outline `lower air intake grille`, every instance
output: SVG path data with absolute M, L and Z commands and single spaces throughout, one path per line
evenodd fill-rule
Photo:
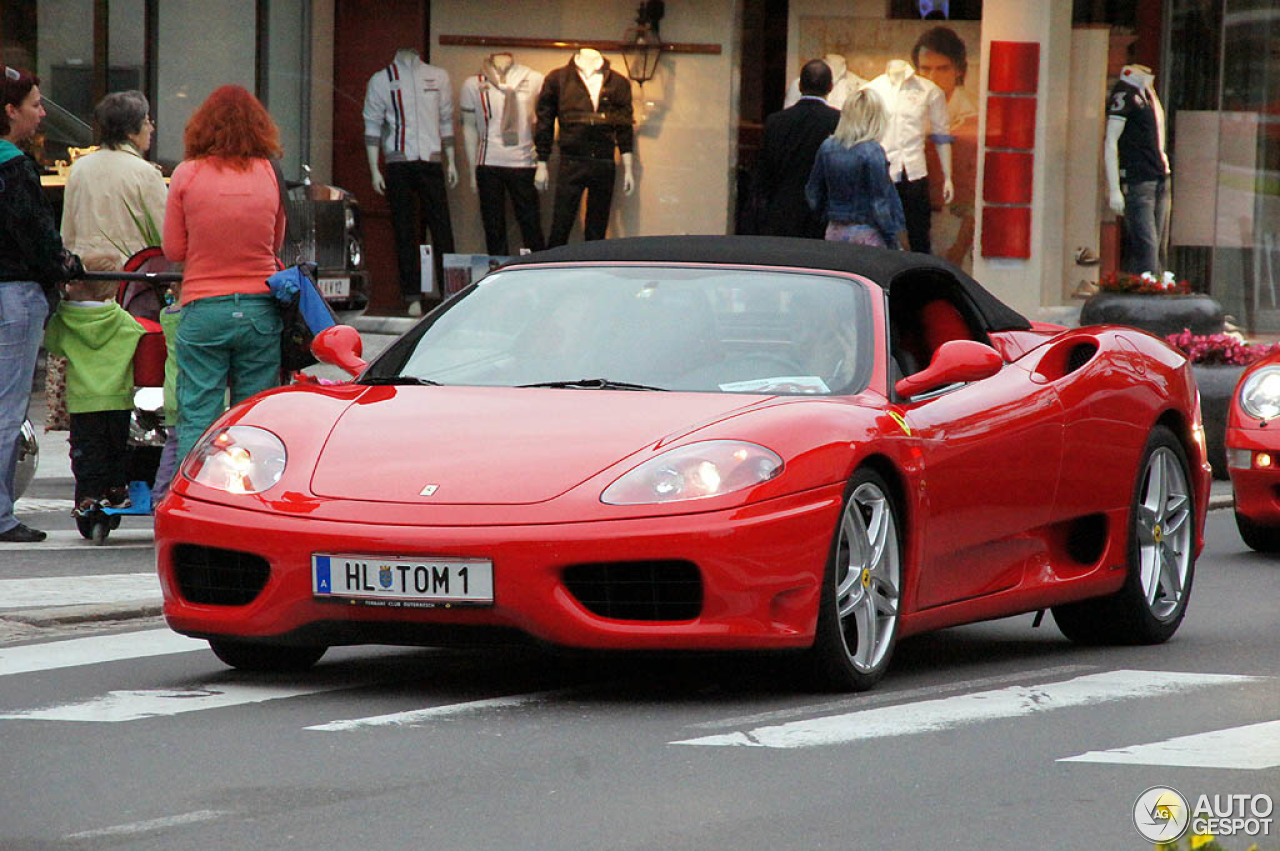
M 183 598 L 192 603 L 210 605 L 237 606 L 251 603 L 265 586 L 270 570 L 267 560 L 249 553 L 179 543 L 173 549 L 173 562 L 174 572 Z
M 577 601 L 593 614 L 610 619 L 641 621 L 687 621 L 698 617 L 701 611 L 703 596 L 700 574 L 693 562 L 673 561 L 653 561 L 579 564 L 566 568 L 563 574 L 564 584 Z

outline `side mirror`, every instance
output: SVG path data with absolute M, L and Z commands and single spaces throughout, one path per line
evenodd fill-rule
M 367 362 L 361 358 L 362 350 L 362 341 L 358 331 L 351 326 L 338 324 L 330 327 L 315 335 L 310 346 L 312 353 L 322 362 L 342 369 L 354 377 L 360 374 L 367 366 Z
M 997 351 L 989 346 L 970 340 L 953 340 L 942 344 L 936 351 L 928 367 L 919 372 L 899 380 L 895 385 L 895 391 L 904 398 L 910 398 L 923 392 L 950 384 L 982 380 L 998 373 L 1004 364 L 1003 359 Z

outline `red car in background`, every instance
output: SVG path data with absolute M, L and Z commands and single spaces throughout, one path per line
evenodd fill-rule
M 1063 634 L 1084 643 L 1160 643 L 1173 635 L 1185 615 L 1202 536 L 1210 479 L 1194 381 L 1184 355 L 1151 336 L 1121 327 L 1063 328 L 1028 322 L 956 268 L 934 257 L 818 241 L 735 237 L 653 237 L 573 245 L 517 259 L 444 303 L 367 366 L 359 359 L 358 334 L 339 325 L 316 348 L 357 376 L 349 384 L 279 388 L 246 400 L 213 425 L 189 456 L 156 518 L 156 549 L 168 623 L 178 632 L 206 639 L 222 661 L 247 670 L 309 667 L 333 644 L 429 644 L 497 638 L 610 650 L 790 650 L 824 687 L 865 690 L 883 676 L 900 637 L 954 625 L 1050 608 Z
M 1272 355 L 1248 367 L 1237 384 L 1229 409 L 1225 441 L 1229 473 L 1232 484 L 1236 522 L 1242 538 L 1249 547 L 1260 552 L 1280 552 L 1280 468 L 1280 425 L 1275 421 L 1280 415 L 1280 355 Z

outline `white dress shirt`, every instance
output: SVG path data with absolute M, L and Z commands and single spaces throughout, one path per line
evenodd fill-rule
M 936 84 L 918 75 L 908 66 L 900 82 L 895 83 L 886 72 L 866 84 L 880 96 L 886 109 L 888 120 L 885 134 L 880 141 L 889 160 L 891 177 L 896 182 L 904 180 L 918 180 L 927 176 L 925 149 L 926 138 L 932 139 L 937 145 L 950 144 L 953 140 L 945 94 Z

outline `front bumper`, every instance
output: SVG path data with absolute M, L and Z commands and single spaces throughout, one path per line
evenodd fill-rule
M 1265 452 L 1280 461 L 1280 430 L 1273 428 L 1268 429 L 1228 427 L 1225 439 L 1229 458 L 1248 451 L 1251 461 L 1247 468 L 1237 468 L 1229 463 L 1229 474 L 1233 487 L 1235 512 L 1260 526 L 1280 526 L 1280 470 L 1274 465 L 1264 468 L 1255 467 L 1253 460 L 1259 452 Z
M 626 520 L 514 526 L 408 526 L 333 521 L 232 508 L 171 494 L 156 518 L 156 551 L 166 619 L 174 630 L 188 635 L 299 643 L 340 644 L 364 643 L 439 644 L 472 631 L 514 631 L 541 641 L 569 647 L 607 649 L 777 649 L 809 646 L 813 640 L 821 582 L 841 507 L 842 487 L 835 485 L 743 508 L 698 514 Z M 356 553 L 376 556 L 486 558 L 493 562 L 495 599 L 492 606 L 397 609 L 370 607 L 312 597 L 311 553 Z M 678 559 L 695 563 L 702 581 L 702 606 L 696 618 L 679 621 L 620 621 L 592 614 L 571 592 L 561 576 L 569 565 Z M 184 598 L 175 571 L 174 550 L 180 544 L 242 550 L 265 559 L 270 568 L 263 590 L 244 605 L 200 605 Z

